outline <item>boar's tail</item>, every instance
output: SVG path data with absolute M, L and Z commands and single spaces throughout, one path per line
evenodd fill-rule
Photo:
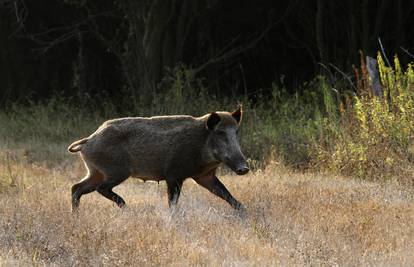
M 88 138 L 84 138 L 82 139 L 74 142 L 68 147 L 68 151 L 72 153 L 75 153 L 80 151 L 82 147 L 81 145 L 87 142 L 88 140 Z

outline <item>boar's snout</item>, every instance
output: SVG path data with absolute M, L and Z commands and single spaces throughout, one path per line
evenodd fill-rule
M 240 168 L 235 171 L 237 175 L 244 175 L 248 173 L 249 172 L 249 168 L 246 166 L 244 166 Z
M 245 159 L 242 157 L 237 160 L 233 160 L 229 158 L 225 158 L 225 159 L 224 163 L 229 167 L 238 175 L 244 175 L 248 173 L 249 172 L 249 168 Z

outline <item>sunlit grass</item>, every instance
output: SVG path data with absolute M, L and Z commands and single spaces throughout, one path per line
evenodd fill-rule
M 73 216 L 70 211 L 70 186 L 84 175 L 83 167 L 74 156 L 67 163 L 55 168 L 48 168 L 15 160 L 10 161 L 10 167 L 2 162 L 0 166 L 0 179 L 6 179 L 11 173 L 15 178 L 15 185 L 11 186 L 5 180 L 0 191 L 2 202 L 0 206 L 0 247 L 1 263 L 76 265 L 124 265 L 145 266 L 164 265 L 182 266 L 189 265 L 238 266 L 313 265 L 408 265 L 413 262 L 414 238 L 414 191 L 392 182 L 380 184 L 317 174 L 306 174 L 296 173 L 274 164 L 263 170 L 244 176 L 225 175 L 222 179 L 234 196 L 246 205 L 248 211 L 246 216 L 241 216 L 224 202 L 189 180 L 185 182 L 182 195 L 177 209 L 169 210 L 166 200 L 166 187 L 164 183 L 142 182 L 131 179 L 115 189 L 127 202 L 127 208 L 121 210 L 95 192 L 82 197 L 79 216 Z

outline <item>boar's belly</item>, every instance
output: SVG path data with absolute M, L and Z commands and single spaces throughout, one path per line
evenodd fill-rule
M 159 182 L 165 180 L 164 178 L 160 177 L 147 177 L 135 176 L 131 176 L 134 178 L 139 179 L 145 182 L 148 181 L 152 181 Z

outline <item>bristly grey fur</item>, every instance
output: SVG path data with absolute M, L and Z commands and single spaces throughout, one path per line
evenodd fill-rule
M 96 190 L 104 196 L 114 201 L 121 207 L 125 204 L 122 198 L 113 192 L 112 188 L 131 176 L 145 180 L 166 181 L 169 189 L 169 203 L 173 204 L 177 201 L 183 181 L 190 177 L 213 193 L 225 199 L 235 208 L 240 208 L 241 204 L 231 196 L 215 175 L 216 170 L 220 163 L 225 163 L 238 174 L 245 174 L 248 170 L 245 158 L 241 151 L 237 138 L 237 130 L 240 124 L 242 116 L 242 111 L 241 107 L 232 113 L 226 112 L 214 112 L 198 118 L 183 115 L 167 116 L 159 116 L 147 118 L 137 117 L 130 117 L 111 120 L 105 122 L 92 134 L 88 137 L 75 142 L 68 148 L 70 152 L 80 152 L 89 172 L 86 178 L 72 187 L 72 204 L 74 209 L 78 208 L 80 197 L 84 194 Z

